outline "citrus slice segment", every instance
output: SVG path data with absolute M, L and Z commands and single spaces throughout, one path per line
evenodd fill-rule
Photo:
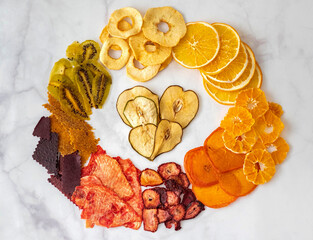
M 269 108 L 276 116 L 280 118 L 284 112 L 282 108 L 282 106 L 277 103 L 272 102 L 268 102 Z
M 213 185 L 208 187 L 204 187 L 192 186 L 192 190 L 198 200 L 208 207 L 213 208 L 221 208 L 226 206 L 235 201 L 238 198 L 228 194 L 221 188 L 219 184 L 218 184 Z
M 272 111 L 268 110 L 263 116 L 257 119 L 255 125 L 255 129 L 257 132 L 263 143 L 264 144 L 273 143 L 279 136 L 284 127 L 284 125 L 280 118 L 275 115 Z
M 228 91 L 233 91 L 238 90 L 243 88 L 249 83 L 253 76 L 255 71 L 255 66 L 256 66 L 255 62 L 255 58 L 253 53 L 251 49 L 245 44 L 246 49 L 248 53 L 248 64 L 246 68 L 240 77 L 235 81 L 231 83 L 223 82 L 218 82 L 211 79 L 207 77 L 206 73 L 204 71 L 200 71 L 203 78 L 215 87 L 221 90 Z
M 220 72 L 230 64 L 237 56 L 239 52 L 240 46 L 240 39 L 239 35 L 235 30 L 235 29 L 228 25 L 223 23 L 213 23 L 212 25 L 216 30 L 219 36 L 220 42 L 220 49 L 215 59 L 208 64 L 201 68 L 201 70 L 207 74 L 213 75 L 218 73 Z
M 222 138 L 222 134 L 224 130 L 221 128 L 217 128 L 216 130 L 211 133 L 209 137 L 205 140 L 204 145 L 205 150 L 208 155 L 210 160 L 211 160 L 213 166 L 216 170 L 218 172 L 225 172 L 240 168 L 242 168 L 245 156 L 245 154 L 236 154 L 232 152 L 225 148 L 224 143 Z
M 192 185 L 195 185 L 200 187 L 204 187 L 212 185 L 217 183 L 218 181 L 215 171 L 209 158 L 205 151 L 204 147 L 198 147 L 187 152 L 184 159 L 184 167 L 187 175 Z
M 277 140 L 270 144 L 267 144 L 266 147 L 267 150 L 271 155 L 276 165 L 277 164 L 281 164 L 285 159 L 289 150 L 289 146 L 287 142 L 281 137 L 280 136 Z
M 254 73 L 253 76 L 250 81 L 243 89 L 232 91 L 224 91 L 217 88 L 203 78 L 203 84 L 205 89 L 210 96 L 219 103 L 222 104 L 227 105 L 231 105 L 235 104 L 235 101 L 240 91 L 244 89 L 253 88 L 260 88 L 262 83 L 262 73 L 260 68 L 258 64 L 256 62 L 256 68 Z
M 260 138 L 259 137 L 254 145 L 253 144 L 252 150 L 257 149 L 262 149 L 263 150 L 267 148 L 265 146 Z
M 233 196 L 237 197 L 244 196 L 250 193 L 255 189 L 257 185 L 254 184 L 248 181 L 247 181 L 246 177 L 243 172 L 243 168 L 239 168 L 241 169 L 234 170 L 226 173 L 219 174 L 218 179 L 219 179 L 219 183 L 222 189 L 227 193 Z
M 223 120 L 222 120 L 220 125 L 223 129 L 236 136 L 239 136 L 246 132 L 248 132 L 251 128 L 255 121 L 252 117 L 251 113 L 246 109 L 242 107 L 230 107 L 226 115 Z
M 246 153 L 251 150 L 254 144 L 256 143 L 257 137 L 256 133 L 254 129 L 251 129 L 251 130 L 239 136 L 236 136 L 231 133 L 224 131 L 222 136 L 223 138 L 224 144 L 227 149 L 235 153 Z
M 185 35 L 175 47 L 173 47 L 173 57 L 178 63 L 187 68 L 199 68 L 207 64 L 213 60 L 217 56 L 220 46 L 219 37 L 218 33 L 213 26 L 205 22 L 192 22 L 187 24 L 187 31 Z
M 215 75 L 211 75 L 207 74 L 207 77 L 215 81 L 220 82 L 225 82 L 230 83 L 235 81 L 241 76 L 248 64 L 248 54 L 245 47 L 243 43 L 241 43 L 240 46 L 239 52 L 236 58 L 226 67 L 219 73 Z
M 275 163 L 271 156 L 271 154 L 265 150 L 257 149 L 255 149 L 246 155 L 244 164 L 243 169 L 244 175 L 246 176 L 247 180 L 257 185 L 266 183 L 267 182 L 272 178 L 276 171 L 275 168 Z
M 246 108 L 251 113 L 253 118 L 256 119 L 260 117 L 265 114 L 265 112 L 269 109 L 268 102 L 267 102 L 265 94 L 261 89 L 257 88 L 252 88 L 241 91 L 236 98 L 235 106 L 240 106 Z

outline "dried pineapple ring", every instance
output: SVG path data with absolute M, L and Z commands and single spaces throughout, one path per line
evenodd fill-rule
M 171 54 L 171 48 L 165 47 L 159 45 L 154 43 L 155 49 L 155 51 L 151 44 L 150 46 L 149 44 L 151 41 L 144 36 L 143 33 L 130 37 L 129 42 L 129 44 L 133 52 L 135 57 L 139 62 L 145 66 L 148 66 L 162 64 Z
M 155 76 L 156 76 L 161 66 L 160 64 L 156 65 L 150 66 L 145 67 L 142 69 L 137 68 L 134 63 L 134 56 L 131 56 L 126 66 L 126 70 L 127 76 L 131 78 L 136 81 L 145 82 L 151 79 Z
M 172 47 L 177 45 L 181 38 L 185 35 L 187 30 L 185 22 L 183 16 L 178 11 L 171 7 L 161 7 L 157 8 L 152 8 L 148 9 L 143 19 L 143 23 L 142 30 L 145 36 L 152 41 L 166 47 Z M 160 22 L 164 22 L 168 24 L 169 30 L 165 33 L 158 30 L 158 25 Z
M 108 31 L 113 37 L 117 37 L 125 39 L 140 32 L 141 30 L 142 24 L 143 22 L 142 17 L 139 11 L 134 8 L 129 7 L 125 7 L 117 10 L 112 13 L 108 24 Z M 121 21 L 124 21 L 123 20 L 128 17 L 132 20 L 132 27 L 128 30 L 121 29 Z
M 100 54 L 100 60 L 104 65 L 110 69 L 114 70 L 118 70 L 125 66 L 128 60 L 130 55 L 129 46 L 125 40 L 118 38 L 111 37 L 113 38 L 111 38 L 106 39 L 106 40 L 103 44 Z M 109 55 L 109 51 L 114 45 L 119 47 L 122 51 L 121 56 L 117 59 L 113 58 Z

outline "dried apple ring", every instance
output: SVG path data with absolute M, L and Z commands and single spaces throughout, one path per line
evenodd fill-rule
M 134 56 L 131 56 L 126 66 L 126 70 L 127 76 L 131 78 L 136 81 L 145 82 L 151 79 L 155 76 L 156 76 L 161 66 L 160 64 L 151 66 L 148 66 L 141 69 L 136 67 L 134 63 L 135 59 L 134 60 Z
M 140 32 L 142 27 L 143 21 L 142 17 L 139 11 L 134 8 L 129 7 L 125 7 L 117 10 L 112 13 L 109 20 L 108 25 L 108 31 L 113 37 L 117 37 L 125 39 Z M 127 30 L 126 29 L 122 29 L 122 25 L 121 22 L 126 18 L 130 18 L 132 22 L 131 28 Z
M 124 40 L 119 38 L 112 37 L 107 39 L 106 40 L 103 44 L 100 54 L 100 60 L 104 65 L 110 69 L 114 70 L 118 70 L 125 66 L 129 58 L 130 54 L 129 47 L 128 43 Z M 121 50 L 121 55 L 118 59 L 113 58 L 109 55 L 109 51 L 114 45 L 119 47 Z
M 148 39 L 161 45 L 167 47 L 172 47 L 177 45 L 181 38 L 185 35 L 187 30 L 185 22 L 183 16 L 178 11 L 171 7 L 159 7 L 157 8 L 152 8 L 148 9 L 143 19 L 143 24 L 142 29 L 143 33 Z M 158 29 L 158 23 L 164 22 L 168 25 L 169 29 L 166 33 L 163 32 Z
M 106 25 L 103 29 L 99 37 L 99 41 L 100 39 L 101 43 L 105 43 L 104 42 L 107 38 L 112 37 L 109 33 L 108 30 L 108 26 Z M 128 30 L 132 28 L 132 25 L 128 22 L 125 20 L 123 20 L 119 22 L 118 26 L 120 30 L 124 31 Z M 120 50 L 118 46 L 112 46 L 112 49 L 115 50 Z
M 130 37 L 129 42 L 129 44 L 133 52 L 136 59 L 137 60 L 145 66 L 149 66 L 153 65 L 162 64 L 171 54 L 171 48 L 160 46 L 159 44 L 153 43 L 152 43 L 155 47 L 155 48 L 150 45 L 151 41 L 145 37 L 143 33 L 138 34 L 138 35 Z

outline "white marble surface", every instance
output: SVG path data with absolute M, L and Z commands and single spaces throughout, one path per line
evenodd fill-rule
M 313 93 L 313 2 L 309 0 L 304 1 L 283 0 L 267 1 L 231 0 L 155 1 L 133 0 L 56 1 L 26 0 L 0 0 L 0 187 L 0 239 L 145 239 L 313 239 L 313 139 L 313 112 L 312 107 Z M 141 230 L 135 231 L 125 228 L 107 229 L 99 227 L 86 230 L 77 208 L 47 182 L 48 173 L 31 158 L 38 139 L 32 136 L 33 128 L 41 116 L 49 114 L 41 105 L 47 102 L 46 88 L 49 74 L 54 62 L 65 56 L 66 47 L 74 40 L 83 41 L 87 39 L 97 40 L 100 33 L 113 10 L 127 6 L 138 8 L 142 14 L 150 7 L 164 6 L 169 4 L 182 12 L 186 21 L 225 22 L 235 27 L 243 40 L 251 46 L 262 69 L 264 77 L 263 87 L 268 99 L 280 103 L 285 111 L 283 118 L 285 125 L 283 133 L 291 148 L 286 161 L 278 167 L 276 175 L 270 183 L 259 187 L 249 196 L 239 199 L 228 207 L 216 210 L 208 209 L 195 219 L 183 222 L 181 231 L 168 230 L 163 226 L 154 234 Z M 178 84 L 187 89 L 194 89 L 200 97 L 200 109 L 197 116 L 184 132 L 183 141 L 171 153 L 161 155 L 153 164 L 139 156 L 132 150 L 127 140 L 129 128 L 120 120 L 115 109 L 115 102 L 120 92 L 137 84 L 126 77 L 125 69 L 118 71 L 110 71 L 113 77 L 113 85 L 108 100 L 103 109 L 94 112 L 91 123 L 96 129 L 96 136 L 101 138 L 101 145 L 113 156 L 129 157 L 141 169 L 148 167 L 154 168 L 165 161 L 175 161 L 182 163 L 185 152 L 189 149 L 201 145 L 205 139 L 219 124 L 227 109 L 210 98 L 205 92 L 200 75 L 196 70 L 189 70 L 180 66 L 173 61 L 167 69 L 162 72 L 154 79 L 144 85 L 160 95 L 170 84 Z

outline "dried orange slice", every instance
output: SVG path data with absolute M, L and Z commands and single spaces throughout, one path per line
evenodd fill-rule
M 223 173 L 218 175 L 219 183 L 222 189 L 227 193 L 233 196 L 237 197 L 244 196 L 250 193 L 255 189 L 257 185 L 254 184 L 248 181 L 247 181 L 246 177 L 243 172 L 243 168 L 242 168 L 225 173 Z
M 240 46 L 240 39 L 239 35 L 235 30 L 235 29 L 228 25 L 223 23 L 213 23 L 212 25 L 216 30 L 219 36 L 220 42 L 220 49 L 215 59 L 208 64 L 201 68 L 201 72 L 202 71 L 206 74 L 214 75 L 220 72 L 230 64 L 237 56 L 239 52 Z
M 261 149 L 262 150 L 266 149 L 266 148 L 261 139 L 259 137 L 254 145 L 253 144 L 252 150 L 257 149 Z
M 223 120 L 222 120 L 220 125 L 223 129 L 236 136 L 239 136 L 246 132 L 248 132 L 251 128 L 255 121 L 252 117 L 251 113 L 246 109 L 242 107 L 230 107 L 226 115 Z
M 224 143 L 225 147 L 229 150 L 235 153 L 246 153 L 251 150 L 254 144 L 256 143 L 257 137 L 256 133 L 254 129 L 251 129 L 251 130 L 239 136 L 236 136 L 231 133 L 224 131 L 222 136 Z
M 257 185 L 266 183 L 267 182 L 272 178 L 276 171 L 275 168 L 275 163 L 271 156 L 271 154 L 265 150 L 257 149 L 255 149 L 246 155 L 244 164 L 243 169 L 244 175 L 246 176 L 247 180 Z
M 255 71 L 255 66 L 256 66 L 255 62 L 255 58 L 253 53 L 251 49 L 245 44 L 246 49 L 248 53 L 248 64 L 246 68 L 240 77 L 235 81 L 231 83 L 225 82 L 218 82 L 211 79 L 207 77 L 206 73 L 204 71 L 200 71 L 203 78 L 204 79 L 209 83 L 214 86 L 214 87 L 224 91 L 233 91 L 241 89 L 245 87 L 249 83 L 253 76 Z
M 289 150 L 289 146 L 287 142 L 281 137 L 279 137 L 275 142 L 266 145 L 267 150 L 271 155 L 276 165 L 277 164 L 281 164 L 285 159 Z
M 241 91 L 236 98 L 235 106 L 240 106 L 246 108 L 251 113 L 253 118 L 256 119 L 260 117 L 265 114 L 265 112 L 269 109 L 268 102 L 267 102 L 265 94 L 261 89 L 257 88 L 252 88 Z
M 178 63 L 187 68 L 199 68 L 207 64 L 213 60 L 217 56 L 220 46 L 219 37 L 217 32 L 213 26 L 205 22 L 193 22 L 187 24 L 187 31 L 185 35 L 175 47 L 173 47 L 173 57 Z
M 263 143 L 264 144 L 273 143 L 279 136 L 284 127 L 284 125 L 280 118 L 275 115 L 272 111 L 268 110 L 263 116 L 257 119 L 255 125 L 255 129 L 257 132 Z
M 269 108 L 276 116 L 280 118 L 284 112 L 283 111 L 282 106 L 277 103 L 272 102 L 268 102 Z
M 230 83 L 236 81 L 243 73 L 248 64 L 248 54 L 245 47 L 243 43 L 241 43 L 240 46 L 239 52 L 236 58 L 226 67 L 219 73 L 214 75 L 209 75 L 208 73 L 207 77 L 215 81 L 220 82 L 225 82 Z
M 205 140 L 204 145 L 204 147 L 211 161 L 214 168 L 219 172 L 225 172 L 240 168 L 242 168 L 245 156 L 245 154 L 236 154 L 232 152 L 225 148 L 224 143 L 222 138 L 222 134 L 224 130 L 221 128 L 217 128 L 216 130 L 211 133 L 209 137 Z
M 184 167 L 187 175 L 192 185 L 195 185 L 201 187 L 209 186 L 217 183 L 218 181 L 215 171 L 209 158 L 205 151 L 204 147 L 198 147 L 187 152 L 184 159 Z
M 216 184 L 208 187 L 204 187 L 192 186 L 192 190 L 198 200 L 208 207 L 213 208 L 221 208 L 226 206 L 235 201 L 238 198 L 228 194 L 223 190 L 219 184 Z
M 235 104 L 235 101 L 240 91 L 244 89 L 253 88 L 260 88 L 262 83 L 262 73 L 260 68 L 258 64 L 256 62 L 256 68 L 254 73 L 253 76 L 248 84 L 243 89 L 232 91 L 224 91 L 217 88 L 203 78 L 203 84 L 205 89 L 210 96 L 219 103 L 226 105 L 231 105 Z

